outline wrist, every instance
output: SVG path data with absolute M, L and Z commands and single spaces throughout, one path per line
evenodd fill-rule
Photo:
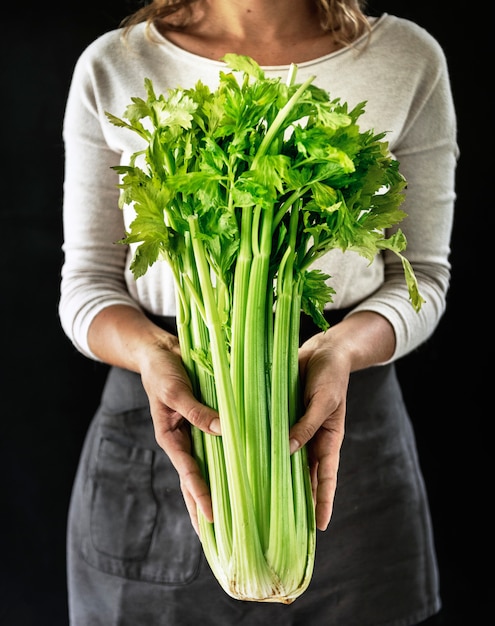
M 88 333 L 88 342 L 91 349 L 97 357 L 108 364 L 113 365 L 139 373 L 142 371 L 144 364 L 150 360 L 150 356 L 154 350 L 167 350 L 180 354 L 178 340 L 176 336 L 157 326 L 141 311 L 133 307 L 122 305 L 113 305 L 104 309 L 94 318 Z
M 350 371 L 355 371 L 386 362 L 392 357 L 395 349 L 395 332 L 389 321 L 380 314 L 370 311 L 359 311 L 348 316 L 340 322 L 326 331 L 318 334 L 315 338 L 314 349 L 327 349 L 331 348 L 334 352 L 338 351 L 349 361 Z

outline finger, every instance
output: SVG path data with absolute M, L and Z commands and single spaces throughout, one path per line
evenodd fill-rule
M 191 517 L 197 519 L 197 510 L 199 510 L 209 523 L 213 522 L 213 513 L 211 496 L 206 483 L 200 473 L 195 462 L 193 467 L 191 463 L 187 471 L 181 473 L 181 487 L 186 501 L 186 505 L 190 511 Z
M 337 473 L 338 463 L 333 460 L 327 464 L 325 460 L 316 464 L 312 480 L 315 504 L 316 508 L 316 524 L 317 528 L 323 531 L 327 529 L 333 512 L 333 506 L 337 484 Z
M 321 427 L 342 429 L 345 417 L 345 408 L 348 379 L 342 375 L 334 378 L 332 384 L 325 380 L 315 380 L 319 374 L 308 378 L 305 382 L 305 398 L 306 408 L 304 413 L 301 417 L 291 428 L 289 434 L 291 453 L 308 443 L 316 434 Z
M 209 434 L 216 435 L 221 435 L 221 429 L 219 417 L 217 411 L 200 402 L 194 395 L 191 388 L 188 380 L 176 375 L 169 375 L 166 387 L 158 394 L 163 403 L 163 410 L 167 412 L 171 410 L 183 417 L 192 425 Z
M 217 412 L 209 407 L 201 403 L 192 395 L 183 395 L 176 409 L 190 424 L 209 434 L 216 435 L 221 435 L 221 429 L 220 420 Z
M 194 458 L 186 452 L 175 450 L 167 446 L 168 449 L 167 453 L 179 476 L 181 490 L 191 521 L 196 532 L 199 536 L 198 509 L 208 522 L 213 522 L 213 513 L 211 497 L 208 487 L 204 479 Z
M 213 521 L 211 498 L 207 484 L 202 475 L 198 465 L 191 452 L 191 443 L 190 426 L 184 419 L 176 414 L 174 420 L 170 414 L 163 420 L 154 419 L 156 441 L 167 455 L 178 473 L 184 498 L 193 523 L 197 520 L 196 505 L 209 522 Z
M 198 536 L 200 536 L 198 513 L 198 508 L 209 523 L 213 522 L 213 517 L 210 493 L 203 494 L 200 490 L 196 495 L 196 497 L 191 493 L 185 483 L 181 483 L 181 489 L 188 512 L 193 526 Z
M 322 395 L 315 394 L 307 407 L 305 412 L 301 417 L 291 428 L 289 434 L 291 454 L 295 451 L 309 442 L 332 416 L 335 416 L 336 408 L 330 404 L 330 400 Z
M 343 437 L 340 432 L 329 430 L 322 428 L 308 446 L 311 471 L 311 479 L 316 510 L 316 525 L 321 530 L 326 530 L 331 518 L 337 485 L 337 479 L 340 457 L 340 450 Z

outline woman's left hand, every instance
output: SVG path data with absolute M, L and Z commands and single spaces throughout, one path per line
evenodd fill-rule
M 331 517 L 336 488 L 341 446 L 344 438 L 347 390 L 350 373 L 349 360 L 344 353 L 330 346 L 321 346 L 320 336 L 318 335 L 304 343 L 299 352 L 300 371 L 304 387 L 304 395 L 305 413 L 290 431 L 291 448 L 292 452 L 307 443 L 316 513 L 317 526 L 321 531 L 326 529 Z
M 292 427 L 289 435 L 291 442 L 291 453 L 307 443 L 316 511 L 316 525 L 321 530 L 325 530 L 330 522 L 336 489 L 341 447 L 344 439 L 347 393 L 351 372 L 385 362 L 392 357 L 395 347 L 395 336 L 392 325 L 382 316 L 369 310 L 354 313 L 326 331 L 318 333 L 305 342 L 299 350 L 299 365 L 304 391 L 305 412 L 298 422 Z

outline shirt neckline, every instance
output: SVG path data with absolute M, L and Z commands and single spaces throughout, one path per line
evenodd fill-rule
M 158 42 L 161 47 L 168 50 L 176 57 L 180 57 L 190 62 L 199 63 L 217 68 L 225 68 L 225 62 L 208 58 L 189 51 L 172 42 L 160 33 L 153 23 L 149 26 L 153 40 Z M 302 62 L 297 64 L 298 68 L 310 67 L 327 60 L 350 52 L 365 42 L 367 34 L 363 34 L 360 38 L 357 39 L 353 47 L 348 46 L 322 56 Z M 377 17 L 369 17 L 371 28 L 371 36 L 386 19 L 389 14 L 383 13 Z M 265 65 L 261 66 L 264 71 L 285 71 L 290 68 L 290 64 L 284 65 Z

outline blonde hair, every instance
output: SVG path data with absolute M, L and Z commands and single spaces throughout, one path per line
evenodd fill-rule
M 366 6 L 366 0 L 314 0 L 315 8 L 318 12 L 320 23 L 323 29 L 333 33 L 336 43 L 346 46 L 351 44 L 364 33 L 369 33 L 370 27 L 364 11 Z M 171 30 L 181 30 L 191 23 L 193 19 L 193 5 L 200 0 L 152 0 L 122 20 L 121 26 L 128 30 L 134 25 L 145 22 L 149 25 L 158 20 L 164 21 Z

